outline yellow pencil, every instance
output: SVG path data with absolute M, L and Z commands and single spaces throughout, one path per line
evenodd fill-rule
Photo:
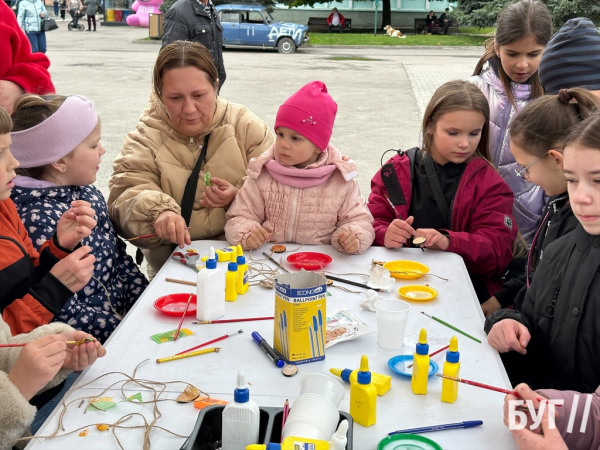
M 181 359 L 196 356 L 213 352 L 219 352 L 220 348 L 216 347 L 211 347 L 213 348 L 204 349 L 167 357 L 155 359 L 157 363 L 162 363 Z

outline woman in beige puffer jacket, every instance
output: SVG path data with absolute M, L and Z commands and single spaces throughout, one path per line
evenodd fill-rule
M 164 47 L 159 54 L 154 71 L 154 90 L 135 130 L 128 134 L 120 154 L 114 161 L 114 172 L 109 180 L 110 194 L 108 201 L 110 216 L 119 233 L 128 238 L 157 233 L 159 236 L 134 241 L 141 249 L 148 262 L 150 278 L 154 275 L 168 258 L 175 242 L 182 246 L 198 239 L 223 238 L 226 211 L 244 181 L 248 160 L 260 155 L 275 141 L 265 122 L 243 106 L 234 104 L 216 96 L 218 81 L 216 69 L 206 48 L 196 43 L 179 41 Z M 187 181 L 201 152 L 205 136 L 211 133 L 189 224 L 189 232 L 185 230 L 186 225 L 181 216 L 181 202 Z M 214 112 L 206 118 L 207 124 L 186 123 L 185 118 L 194 119 L 207 111 Z M 208 190 L 201 180 L 207 171 L 212 175 L 213 185 Z M 221 195 L 222 203 L 206 202 L 213 195 Z M 186 61 L 182 68 L 180 61 L 193 54 L 196 60 Z M 170 214 L 169 223 L 160 224 L 161 219 Z M 203 70 L 197 63 L 197 58 L 203 58 Z M 169 229 L 177 229 L 177 235 L 168 233 Z M 182 76 L 172 81 L 174 73 Z M 209 87 L 202 91 L 204 84 Z

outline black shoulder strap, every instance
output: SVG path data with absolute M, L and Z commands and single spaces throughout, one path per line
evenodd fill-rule
M 196 197 L 196 193 L 199 176 L 200 171 L 205 159 L 210 135 L 210 133 L 205 136 L 201 152 L 190 176 L 187 181 L 181 202 L 181 215 L 184 219 L 188 227 L 189 225 L 194 203 Z
M 424 164 L 428 182 L 433 194 L 439 210 L 444 220 L 450 228 L 451 225 L 451 221 L 449 208 L 441 187 L 440 183 L 434 168 L 432 158 L 427 152 L 423 152 L 422 160 Z

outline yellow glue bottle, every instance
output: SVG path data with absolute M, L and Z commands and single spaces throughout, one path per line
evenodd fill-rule
M 416 346 L 416 350 L 414 354 L 412 378 L 411 383 L 412 392 L 415 394 L 427 394 L 427 387 L 429 367 L 430 362 L 429 355 L 429 346 L 427 343 L 427 334 L 425 329 L 420 329 L 419 340 Z
M 231 259 L 228 265 L 228 270 L 226 274 L 225 296 L 225 300 L 232 302 L 237 300 L 236 281 L 238 274 L 238 265 L 236 259 L 237 249 L 236 252 L 231 253 Z
M 377 390 L 377 394 L 380 396 L 384 395 L 391 387 L 391 376 L 379 374 L 371 372 L 372 383 L 374 384 Z M 358 370 L 331 368 L 330 371 L 333 375 L 340 377 L 343 381 L 351 383 L 357 382 L 356 381 Z
M 459 371 L 460 367 L 457 336 L 453 336 L 451 339 L 449 348 L 446 354 L 446 361 L 443 367 L 443 374 L 452 377 L 459 377 Z M 446 379 L 442 379 L 442 386 L 441 401 L 450 403 L 454 403 L 456 401 L 458 393 L 458 382 Z
M 243 254 L 243 250 L 240 244 L 237 247 L 237 262 L 238 268 L 236 282 L 236 288 L 237 294 L 242 295 L 246 293 L 249 289 L 248 280 L 248 266 L 246 263 L 246 259 Z
M 368 427 L 376 423 L 376 413 L 377 389 L 371 381 L 371 373 L 368 366 L 368 359 L 366 355 L 362 355 L 361 360 L 360 368 L 357 374 L 356 382 L 351 383 L 350 394 L 350 413 L 355 422 L 365 427 Z

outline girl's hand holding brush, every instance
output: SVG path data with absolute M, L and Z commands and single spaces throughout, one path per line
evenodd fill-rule
M 105 356 L 106 350 L 99 341 L 93 340 L 95 341 L 85 342 L 79 345 L 67 346 L 65 359 L 62 368 L 68 370 L 79 371 L 84 369 L 91 365 L 99 358 Z M 75 331 L 61 333 L 68 341 L 81 341 L 89 338 L 93 338 L 93 336 L 82 331 L 73 330 Z
M 171 210 L 165 210 L 159 214 L 155 221 L 154 226 L 155 233 L 158 238 L 168 240 L 173 243 L 177 244 L 180 248 L 184 248 L 185 245 L 191 245 L 191 238 L 185 222 L 182 216 Z
M 416 235 L 416 231 L 412 227 L 414 216 L 409 216 L 406 221 L 399 219 L 394 219 L 391 223 L 386 232 L 384 240 L 384 244 L 386 248 L 398 248 L 405 245 Z
M 91 234 L 91 230 L 95 227 L 97 223 L 95 219 L 95 212 L 90 203 L 82 200 L 71 201 L 71 208 L 65 212 L 57 223 L 56 232 L 56 238 L 60 246 L 66 249 L 71 250 L 75 248 L 81 240 Z

